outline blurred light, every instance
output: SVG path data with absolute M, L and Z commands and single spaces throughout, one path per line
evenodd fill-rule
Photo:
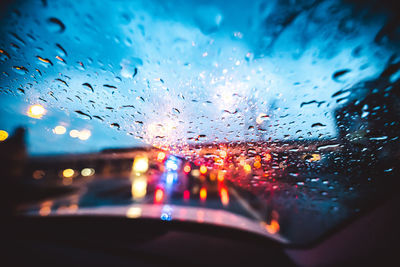
M 133 168 L 134 172 L 139 173 L 145 173 L 148 169 L 149 165 L 148 162 L 148 158 L 145 156 L 139 156 L 134 159 Z
M 215 181 L 216 179 L 216 174 L 213 172 L 211 172 L 209 176 L 210 181 Z
M 5 141 L 8 137 L 9 136 L 8 132 L 4 131 L 5 130 L 0 130 L 0 141 Z
M 167 173 L 166 179 L 166 183 L 168 184 L 172 184 L 174 181 L 174 174 L 172 173 Z
M 261 156 L 260 155 L 256 155 L 255 157 L 255 161 L 261 161 Z
M 63 126 L 59 125 L 57 126 L 53 129 L 53 133 L 58 134 L 56 135 L 61 135 L 66 133 L 66 128 Z
M 188 164 L 184 166 L 184 171 L 185 173 L 189 173 L 191 170 L 191 166 Z
M 261 167 L 261 163 L 259 161 L 255 161 L 253 165 L 254 165 L 254 167 L 258 169 L 259 168 Z
M 202 223 L 204 222 L 204 215 L 205 215 L 203 210 L 199 210 L 196 212 L 197 222 Z
M 74 129 L 75 130 L 71 130 L 69 134 L 72 138 L 77 138 L 79 135 L 80 134 L 79 131 Z
M 167 221 L 171 221 L 172 218 L 170 214 L 168 213 L 163 212 L 160 217 L 161 220 Z
M 215 160 L 215 164 L 218 165 L 223 165 L 224 163 L 223 159 L 221 158 L 216 158 Z
M 43 170 L 36 170 L 32 173 L 34 174 L 32 175 L 34 179 L 40 179 L 44 177 L 45 173 Z
M 223 170 L 219 170 L 217 176 L 217 180 L 220 182 L 224 181 L 225 172 Z
M 227 152 L 223 150 L 221 151 L 220 151 L 219 155 L 221 156 L 219 157 L 226 158 L 227 154 Z
M 229 197 L 227 189 L 225 187 L 221 187 L 220 189 L 220 193 L 221 201 L 224 206 L 227 206 L 229 203 Z
M 198 169 L 194 169 L 191 171 L 191 175 L 195 177 L 199 177 L 200 175 L 200 171 Z
M 165 167 L 169 170 L 171 170 L 176 171 L 178 168 L 178 166 L 176 158 L 172 156 L 172 157 L 169 158 L 165 163 Z
M 95 174 L 95 170 L 92 168 L 85 168 L 81 170 L 81 175 L 86 177 L 87 176 L 91 176 Z
M 189 200 L 190 198 L 190 191 L 189 190 L 185 190 L 183 193 L 183 196 L 184 200 Z
M 50 214 L 51 212 L 51 208 L 48 206 L 43 206 L 45 207 L 41 207 L 39 211 L 40 216 L 46 216 Z
M 166 221 L 171 221 L 172 219 L 172 208 L 168 205 L 164 205 L 166 206 L 163 206 L 161 213 L 160 219 Z
M 204 187 L 203 186 L 200 190 L 200 197 L 201 201 L 205 201 L 207 197 L 207 189 Z
M 202 165 L 199 170 L 201 174 L 206 174 L 207 172 L 207 167 L 204 165 Z
M 72 177 L 67 177 L 69 178 L 63 178 L 62 182 L 63 184 L 63 185 L 67 186 L 72 184 L 73 180 Z
M 147 179 L 144 177 L 135 177 L 132 182 L 131 191 L 132 197 L 135 199 L 140 199 L 144 197 L 146 195 L 147 191 Z
M 157 203 L 161 203 L 164 197 L 164 192 L 161 188 L 157 188 L 159 189 L 156 189 L 154 197 L 154 202 Z
M 266 161 L 270 161 L 272 158 L 271 154 L 267 153 L 264 155 L 264 160 Z
M 312 162 L 315 161 L 319 161 L 321 158 L 320 154 L 312 154 L 311 156 L 313 157 L 308 160 Z
M 251 170 L 251 166 L 249 164 L 245 164 L 243 167 L 246 172 L 250 172 Z
M 268 115 L 264 113 L 260 113 L 257 117 L 256 119 L 256 123 L 258 124 L 262 124 L 267 117 L 268 119 Z
M 275 234 L 280 231 L 280 226 L 277 220 L 272 219 L 270 224 L 266 224 L 265 227 L 267 231 L 271 234 Z
M 79 206 L 76 204 L 71 204 L 68 208 L 70 212 L 74 212 L 78 210 Z
M 83 141 L 84 141 L 90 138 L 91 134 L 91 131 L 86 129 L 83 130 L 78 132 L 78 138 Z
M 130 207 L 127 212 L 126 215 L 126 217 L 131 218 L 136 218 L 140 217 L 142 213 L 142 209 L 139 207 Z
M 41 204 L 41 209 L 40 207 L 39 212 L 40 216 L 46 216 L 50 214 L 51 212 L 52 201 L 46 201 Z
M 165 159 L 166 155 L 164 152 L 159 152 L 157 156 L 157 160 L 161 162 Z
M 65 178 L 70 178 L 74 176 L 75 172 L 73 169 L 64 169 L 62 173 Z
M 27 115 L 30 117 L 38 119 L 42 118 L 42 117 L 45 113 L 46 112 L 45 108 L 41 105 L 39 104 L 35 104 L 37 105 L 32 105 L 28 108 Z

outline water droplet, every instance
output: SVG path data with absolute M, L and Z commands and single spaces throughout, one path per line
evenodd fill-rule
M 388 136 L 381 136 L 377 137 L 370 137 L 369 140 L 380 141 L 388 139 Z
M 218 30 L 222 22 L 223 18 L 223 17 L 221 13 L 218 9 L 218 8 L 211 6 L 201 6 L 197 8 L 195 18 L 194 18 L 200 29 L 203 33 L 208 34 L 212 33 Z
M 56 58 L 57 60 L 58 58 L 59 62 L 63 62 L 61 63 L 66 64 L 66 61 L 64 59 L 57 55 Z
M 90 115 L 79 110 L 74 111 L 78 114 L 82 115 L 84 117 L 82 118 L 89 119 L 91 120 L 92 118 Z
M 101 116 L 94 115 L 93 117 L 102 121 L 104 121 L 103 118 L 99 117 Z
M 92 86 L 88 83 L 83 83 L 82 85 L 86 88 L 92 90 L 90 91 L 94 92 L 94 90 Z
M 64 84 L 65 86 L 69 87 L 66 81 L 62 80 L 63 79 L 56 78 L 55 80 L 60 82 Z
M 110 126 L 115 127 L 119 130 L 120 129 L 120 125 L 117 123 L 111 123 Z
M 61 45 L 57 43 L 56 46 L 58 49 L 58 51 L 57 49 L 59 55 L 65 57 L 67 56 L 67 52 L 66 51 Z
M 319 127 L 323 127 L 327 126 L 321 123 L 315 123 L 311 125 L 312 128 Z
M 339 144 L 329 144 L 327 145 L 321 145 L 317 146 L 317 150 L 333 149 L 335 149 L 339 147 L 341 145 Z
M 0 50 L 0 62 L 4 62 L 12 57 L 10 57 L 10 56 L 5 50 L 1 49 Z
M 57 32 L 60 33 L 64 32 L 66 28 L 62 21 L 57 18 L 53 17 L 52 17 L 47 20 L 48 26 L 49 31 L 53 32 Z
M 123 59 L 120 64 L 121 68 L 121 69 L 120 73 L 122 77 L 129 79 L 133 79 L 137 74 L 138 73 L 138 69 L 137 66 L 141 66 L 143 63 L 141 59 L 137 58 L 130 58 L 128 59 Z
M 332 79 L 336 81 L 341 81 L 338 79 L 347 73 L 351 71 L 350 69 L 342 69 L 344 70 L 337 71 L 332 75 Z
M 306 105 L 315 104 L 313 103 L 317 104 L 317 107 L 319 107 L 324 103 L 327 101 L 321 101 L 319 102 L 315 100 L 311 100 L 313 101 L 306 102 L 302 102 L 300 105 L 300 107 L 302 107 Z
M 23 75 L 29 72 L 28 69 L 24 68 L 26 67 L 20 66 L 13 66 L 12 68 L 14 72 L 19 73 L 17 74 Z
M 41 56 L 37 56 L 36 56 L 38 60 L 39 58 L 40 64 L 41 62 L 43 66 L 48 67 L 49 65 L 53 66 L 53 64 L 49 59 L 40 57 Z
M 117 87 L 112 85 L 107 84 L 103 84 L 103 86 L 108 88 L 117 89 Z

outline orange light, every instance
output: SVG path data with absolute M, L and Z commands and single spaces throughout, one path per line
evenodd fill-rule
M 164 192 L 161 188 L 157 188 L 159 189 L 156 189 L 154 197 L 154 202 L 157 203 L 161 203 L 164 197 Z
M 48 206 L 43 206 L 45 207 L 41 207 L 39 211 L 40 216 L 46 216 L 50 214 L 51 212 L 51 208 Z
M 133 166 L 133 172 L 138 173 L 144 173 L 148 170 L 149 166 L 148 160 L 147 156 L 138 156 L 134 159 Z
M 145 197 L 147 192 L 147 181 L 146 177 L 140 176 L 139 177 L 135 177 L 132 182 L 131 189 L 132 198 L 135 199 L 141 199 Z
M 227 206 L 229 203 L 229 197 L 227 189 L 224 187 L 223 186 L 220 190 L 220 195 L 222 204 L 225 206 Z
M 130 207 L 127 212 L 126 215 L 126 217 L 131 218 L 138 218 L 140 217 L 142 213 L 142 209 L 139 207 Z
M 207 197 L 207 191 L 205 187 L 202 187 L 200 190 L 200 199 L 203 201 L 205 201 Z
M 261 167 L 261 163 L 259 161 L 255 161 L 257 162 L 253 162 L 255 163 L 253 164 L 256 169 L 257 167 L 257 169 Z
M 255 156 L 255 161 L 261 161 L 261 157 L 258 155 Z
M 36 170 L 32 173 L 34 174 L 32 175 L 34 179 L 40 179 L 44 177 L 45 176 L 45 172 L 42 170 Z
M 227 154 L 227 152 L 223 150 L 221 151 L 220 152 L 220 157 L 222 158 L 226 158 Z
M 218 165 L 223 165 L 224 163 L 223 159 L 221 158 L 216 158 L 215 160 L 215 164 Z
M 272 219 L 270 224 L 266 224 L 265 227 L 267 231 L 271 234 L 275 234 L 275 233 L 279 232 L 280 228 L 280 226 L 278 222 L 279 221 L 277 221 L 273 219 Z
M 184 172 L 186 173 L 188 173 L 192 170 L 191 169 L 190 165 L 185 165 L 184 168 Z
M 185 200 L 189 200 L 190 196 L 190 191 L 189 190 L 185 190 L 183 194 L 184 201 Z
M 63 170 L 62 175 L 66 178 L 72 178 L 74 176 L 75 172 L 74 170 L 69 168 L 70 169 L 67 169 Z
M 42 117 L 45 113 L 46 112 L 45 108 L 41 105 L 39 104 L 35 104 L 37 105 L 33 105 L 28 108 L 27 115 L 30 117 L 38 119 L 42 118 Z
M 217 175 L 213 172 L 211 172 L 209 176 L 210 181 L 215 181 L 217 177 Z
M 266 161 L 270 161 L 272 158 L 271 154 L 267 153 L 264 155 L 265 162 Z
M 201 175 L 202 174 L 206 174 L 207 172 L 207 167 L 203 165 L 202 165 L 199 170 L 200 170 Z
M 166 155 L 164 152 L 159 152 L 157 156 L 157 160 L 161 162 L 165 159 Z
M 5 130 L 0 130 L 0 141 L 5 141 L 8 137 L 9 136 L 8 132 L 4 131 Z
M 221 170 L 219 170 L 217 176 L 217 180 L 220 182 L 224 181 L 225 172 Z
M 243 167 L 246 172 L 250 172 L 251 170 L 251 166 L 249 164 L 245 164 Z
M 51 209 L 52 203 L 51 201 L 47 201 L 42 203 L 40 208 L 39 211 L 39 215 L 42 216 L 46 216 L 50 214 L 51 213 Z

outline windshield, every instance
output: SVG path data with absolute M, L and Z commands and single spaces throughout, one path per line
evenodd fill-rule
M 156 197 L 159 180 L 170 181 L 193 178 L 200 181 L 194 192 L 201 198 L 203 183 L 211 183 L 226 175 L 230 189 L 216 187 L 218 199 L 227 198 L 224 192 L 252 195 L 244 198 L 246 203 L 255 195 L 262 208 L 247 207 L 251 220 L 266 222 L 267 228 L 281 220 L 269 233 L 281 230 L 282 240 L 297 242 L 312 240 L 383 198 L 398 172 L 399 150 L 399 32 L 397 15 L 388 4 L 379 5 L 373 1 L 241 1 L 149 1 L 48 1 L 18 1 L 2 4 L 0 34 L 0 136 L 3 143 L 11 143 L 11 136 L 18 127 L 24 127 L 26 149 L 29 165 L 24 174 L 35 180 L 34 171 L 45 171 L 42 164 L 52 162 L 57 180 L 69 176 L 57 173 L 63 169 L 75 171 L 73 167 L 60 164 L 57 157 L 71 154 L 72 161 L 77 153 L 95 153 L 112 148 L 146 148 L 142 154 L 131 154 L 126 173 L 132 187 L 137 173 L 134 169 L 136 157 L 145 157 L 156 170 L 152 192 Z M 169 176 L 167 162 L 171 156 L 180 161 L 176 176 Z M 81 194 L 80 206 L 101 202 L 101 195 L 88 202 Z M 132 195 L 117 203 L 137 203 L 133 191 Z M 211 208 L 230 211 L 226 205 Z M 157 158 L 159 149 L 164 153 L 163 159 Z M 62 186 L 70 186 L 72 182 L 63 180 Z M 91 165 L 87 172 L 97 169 Z M 235 207 L 231 212 L 241 214 Z

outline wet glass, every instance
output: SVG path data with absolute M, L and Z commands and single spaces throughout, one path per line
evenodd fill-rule
M 177 218 L 241 228 L 288 243 L 307 243 L 315 240 L 339 225 L 369 209 L 393 193 L 398 183 L 400 103 L 399 94 L 399 26 L 396 14 L 388 3 L 380 5 L 373 1 L 233 1 L 228 5 L 223 1 L 117 1 L 110 3 L 95 1 L 44 1 L 20 1 L 2 4 L 0 34 L 0 136 L 3 157 L 14 158 L 9 156 L 13 133 L 19 127 L 25 127 L 26 161 L 14 163 L 25 167 L 19 175 L 42 186 L 90 188 L 88 195 L 74 194 L 66 199 L 38 203 L 32 214 L 47 215 L 60 208 L 67 214 L 91 213 L 90 207 L 115 207 L 98 211 L 133 218 L 153 216 L 166 220 Z M 133 152 L 116 151 L 95 154 L 110 148 L 149 148 Z M 231 223 L 230 213 L 244 220 Z

